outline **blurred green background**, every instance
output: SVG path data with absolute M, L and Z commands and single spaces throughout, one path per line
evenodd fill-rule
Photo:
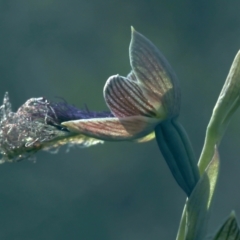
M 0 0 L 0 97 L 8 90 L 15 110 L 29 98 L 44 96 L 51 99 L 60 96 L 79 107 L 86 105 L 93 110 L 107 110 L 102 94 L 106 79 L 113 74 L 127 75 L 130 70 L 128 51 L 131 25 L 154 42 L 168 59 L 181 81 L 182 97 L 181 121 L 187 130 L 198 156 L 203 144 L 206 126 L 233 59 L 240 46 L 240 2 L 236 0 L 201 1 L 137 0 L 120 1 L 62 0 L 21 0 Z M 175 239 L 180 217 L 185 200 L 185 196 L 173 179 L 154 141 L 144 144 L 138 144 L 129 142 L 105 144 L 86 149 L 72 148 L 68 154 L 63 147 L 57 155 L 39 151 L 36 163 L 25 161 L 15 164 L 4 164 L 0 166 L 0 239 L 7 240 L 77 239 L 90 240 L 118 240 Z M 240 193 L 239 189 L 240 173 L 240 113 L 236 113 L 224 138 L 220 150 L 221 160 L 221 171 L 210 222 L 211 233 L 234 208 L 240 217 Z

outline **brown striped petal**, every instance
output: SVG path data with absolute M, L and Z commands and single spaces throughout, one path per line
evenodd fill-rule
M 63 122 L 62 125 L 68 128 L 68 130 L 72 132 L 84 134 L 84 135 L 103 140 L 115 141 L 132 140 L 144 137 L 152 132 L 157 124 L 159 120 L 151 118 L 139 116 L 131 116 L 133 117 L 120 118 L 122 119 L 114 118 L 102 118 L 86 119 Z
M 129 50 L 130 54 L 130 61 L 132 69 L 138 80 L 143 88 L 144 93 L 147 98 L 151 100 L 151 103 L 155 106 L 160 100 L 166 109 L 176 115 L 178 114 L 180 102 L 180 97 L 179 84 L 176 75 L 172 69 L 168 62 L 162 54 L 156 47 L 153 43 L 132 28 L 132 36 Z M 157 106 L 161 108 L 161 105 Z
M 152 117 L 156 117 L 156 111 L 143 94 L 141 89 L 135 81 L 128 80 L 127 78 L 118 75 L 114 75 L 109 78 L 106 83 L 104 89 L 104 97 L 107 104 L 111 111 L 115 116 L 119 118 L 138 115 L 143 116 Z

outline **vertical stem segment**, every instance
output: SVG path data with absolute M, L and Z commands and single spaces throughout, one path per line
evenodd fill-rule
M 214 154 L 215 145 L 218 146 L 222 138 L 228 124 L 232 116 L 239 106 L 240 104 L 240 99 L 239 95 L 240 87 L 240 50 L 235 57 L 224 85 L 221 91 L 217 101 L 213 110 L 213 112 L 207 128 L 205 140 L 201 155 L 198 163 L 199 167 L 200 174 L 202 175 L 210 162 Z

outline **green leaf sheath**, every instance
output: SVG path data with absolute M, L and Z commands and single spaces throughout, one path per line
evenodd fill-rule
M 206 233 L 207 229 L 207 225 L 208 219 L 210 215 L 210 210 L 211 204 L 215 189 L 218 177 L 219 169 L 219 156 L 216 148 L 215 150 L 215 154 L 206 170 L 198 182 L 187 202 L 184 208 L 176 240 L 199 240 L 203 239 Z
M 183 127 L 177 119 L 175 118 L 176 119 L 172 119 L 172 124 L 173 124 L 181 139 L 185 148 L 186 152 L 187 153 L 190 165 L 191 165 L 192 171 L 194 171 L 193 175 L 194 175 L 196 183 L 199 179 L 199 171 L 197 165 L 196 167 L 197 160 L 194 152 L 193 149 L 191 142 L 187 134 L 187 133 Z
M 189 197 L 199 178 L 199 175 L 196 161 L 190 144 L 185 132 L 181 126 L 174 120 L 169 120 L 164 122 L 163 122 L 156 127 L 155 130 L 156 139 L 159 147 L 163 155 L 165 160 L 169 167 L 175 179 L 179 185 L 185 192 Z
M 155 134 L 158 145 L 161 152 L 171 172 L 179 186 L 180 186 L 187 195 L 190 195 L 191 190 L 187 183 L 185 181 L 183 176 L 182 175 L 181 171 L 180 171 L 173 154 L 172 153 L 170 148 L 165 140 L 164 134 L 160 125 L 158 125 L 155 130 Z
M 209 193 L 209 181 L 208 177 L 206 173 L 204 173 L 197 184 L 188 200 L 186 208 L 186 223 L 187 221 L 186 228 L 186 235 L 185 239 L 188 240 L 201 240 L 205 237 L 207 230 L 208 211 L 207 209 Z

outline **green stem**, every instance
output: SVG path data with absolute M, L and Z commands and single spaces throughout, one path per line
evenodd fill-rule
M 215 150 L 215 146 L 218 146 L 220 143 L 224 133 L 226 130 L 228 123 L 229 123 L 232 116 L 239 106 L 240 102 L 240 97 L 237 97 L 237 98 L 233 104 L 231 105 L 230 109 L 226 114 L 225 118 L 221 118 L 217 116 L 219 115 L 214 111 L 207 128 L 205 140 L 201 155 L 199 161 L 198 165 L 199 167 L 200 174 L 201 176 L 210 162 L 214 154 Z
M 240 50 L 235 57 L 224 85 L 221 91 L 217 101 L 214 108 L 210 121 L 207 128 L 205 140 L 201 155 L 198 164 L 201 176 L 210 162 L 214 154 L 214 150 L 215 146 L 218 146 L 220 142 L 228 124 L 232 116 L 239 106 L 240 102 L 239 98 L 240 80 L 239 82 L 240 76 Z
M 202 175 L 210 162 L 214 154 L 215 148 L 215 146 L 218 146 L 221 139 L 220 138 L 218 133 L 219 131 L 215 126 L 214 121 L 210 121 L 210 122 L 207 128 L 205 140 L 201 155 L 200 156 L 199 162 L 198 164 L 200 175 Z

